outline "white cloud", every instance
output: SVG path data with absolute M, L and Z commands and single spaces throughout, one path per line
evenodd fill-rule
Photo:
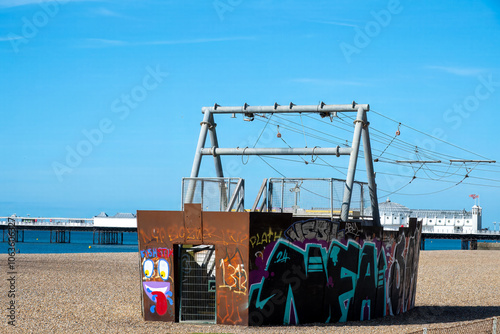
M 127 42 L 118 40 L 101 39 L 95 38 L 90 38 L 86 40 L 92 45 L 97 46 L 125 46 L 129 45 Z
M 426 66 L 426 68 L 431 69 L 433 69 L 460 76 L 476 76 L 481 74 L 487 71 L 487 69 L 479 68 L 454 67 L 438 66 Z
M 99 8 L 94 11 L 96 15 L 111 17 L 125 17 L 125 16 L 119 13 L 112 11 L 108 9 L 104 8 L 100 7 L 102 8 Z
M 139 42 L 135 42 L 119 40 L 100 39 L 92 38 L 85 40 L 90 43 L 88 43 L 82 47 L 99 47 L 122 46 L 133 46 L 156 45 L 166 45 L 189 44 L 197 44 L 202 43 L 221 42 L 230 41 L 247 40 L 251 40 L 256 39 L 253 37 L 223 37 L 219 38 L 202 38 L 196 39 L 174 40 L 143 41 Z
M 303 21 L 314 23 L 324 24 L 331 25 L 344 26 L 353 27 L 357 27 L 357 25 L 349 23 L 340 22 L 336 21 L 332 21 L 316 20 L 305 20 Z
M 143 45 L 162 45 L 162 44 L 166 45 L 183 44 L 197 44 L 201 43 L 220 42 L 229 41 L 248 40 L 252 40 L 256 38 L 252 37 L 222 37 L 220 38 L 201 38 L 197 39 L 177 40 L 166 40 L 160 41 L 142 42 L 138 44 Z
M 0 3 L 0 8 L 7 8 L 18 7 L 28 5 L 39 4 L 43 2 L 47 3 L 50 2 L 56 2 L 62 5 L 66 4 L 70 2 L 94 1 L 99 1 L 97 0 L 2 0 Z
M 20 36 L 15 35 L 15 36 L 0 37 L 0 42 L 4 41 L 8 41 L 21 39 L 24 37 Z

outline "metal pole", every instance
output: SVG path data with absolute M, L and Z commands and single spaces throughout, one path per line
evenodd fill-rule
M 352 153 L 352 148 L 342 148 L 338 146 L 331 148 L 321 148 L 317 147 L 313 148 L 247 148 L 249 147 L 241 148 L 201 148 L 200 153 L 202 155 L 213 155 L 217 156 L 222 155 L 312 155 L 348 155 Z
M 272 208 L 273 202 L 272 203 L 273 193 L 273 184 L 270 179 L 268 185 L 267 203 L 267 212 L 272 212 Z
M 193 163 L 192 169 L 190 177 L 194 178 L 198 177 L 202 157 L 201 153 L 201 149 L 205 146 L 206 139 L 211 117 L 211 113 L 209 112 L 205 112 L 203 121 L 201 124 L 201 128 L 198 142 Z M 185 203 L 192 203 L 194 195 L 196 184 L 196 180 L 191 179 L 188 186 L 186 199 Z
M 240 204 L 238 212 L 239 211 L 243 212 L 245 211 L 244 206 L 244 196 L 245 192 L 244 187 L 244 179 L 242 179 L 242 185 L 241 185 L 239 197 L 240 197 Z
M 360 183 L 360 216 L 363 217 L 364 217 L 364 184 L 362 183 Z
M 284 179 L 282 179 L 281 196 L 281 213 L 285 212 L 284 211 L 284 184 L 285 186 L 284 181 Z
M 210 140 L 213 148 L 217 148 L 219 147 L 218 142 L 216 131 L 216 123 L 215 125 L 213 114 L 210 114 L 210 116 L 209 123 L 210 121 L 209 130 Z M 221 161 L 221 159 L 219 155 L 215 155 L 214 157 L 214 161 L 216 172 L 217 177 L 223 177 L 223 171 Z
M 185 200 L 184 193 L 185 182 L 185 178 L 182 179 L 181 192 L 181 211 L 184 211 L 184 204 Z
M 330 197 L 331 213 L 331 219 L 333 219 L 334 202 L 333 189 L 333 179 L 330 179 Z
M 357 104 L 353 102 L 352 104 L 329 105 L 322 103 L 315 105 L 295 105 L 291 103 L 287 105 L 280 105 L 276 104 L 272 106 L 250 106 L 246 104 L 243 106 L 232 106 L 224 107 L 219 105 L 211 107 L 203 107 L 201 112 L 205 113 L 208 112 L 216 114 L 224 114 L 237 113 L 241 114 L 260 113 L 318 113 L 341 112 L 356 112 L 360 107 L 367 111 L 369 110 L 369 104 Z
M 352 146 L 348 168 L 348 170 L 341 209 L 341 220 L 347 223 L 352 193 L 352 188 L 354 180 L 357 161 L 359 151 L 361 132 L 363 126 L 363 122 L 365 111 L 362 107 L 359 106 L 356 120 L 354 121 L 355 125 Z
M 364 155 L 367 173 L 367 177 L 369 190 L 370 200 L 372 210 L 373 222 L 374 226 L 381 227 L 377 193 L 377 188 L 375 180 L 375 175 L 374 171 L 372 153 L 370 140 L 369 133 L 369 123 L 367 120 L 366 112 L 363 115 L 363 141 Z

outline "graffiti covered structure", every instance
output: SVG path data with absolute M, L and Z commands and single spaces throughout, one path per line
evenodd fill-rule
M 286 214 L 246 212 L 201 212 L 200 205 L 187 205 L 184 211 L 138 211 L 138 230 L 141 266 L 141 276 L 143 315 L 146 320 L 178 321 L 179 298 L 177 245 L 215 245 L 216 282 L 215 287 L 217 296 L 216 323 L 236 325 L 287 325 L 318 322 L 340 322 L 352 320 L 365 320 L 388 315 L 396 315 L 414 307 L 418 264 L 421 223 L 411 220 L 409 228 L 402 228 L 398 231 L 384 232 L 379 228 L 367 227 L 358 222 L 345 223 L 322 219 L 305 219 Z
M 239 325 L 248 325 L 248 272 L 249 228 L 249 213 L 241 212 L 201 212 L 201 206 L 196 204 L 185 204 L 185 211 L 137 211 L 138 227 L 139 249 L 141 260 L 141 283 L 144 287 L 142 294 L 142 312 L 145 320 L 166 321 L 178 321 L 180 300 L 179 292 L 181 263 L 177 249 L 179 245 L 215 245 L 216 280 L 215 284 L 217 305 L 217 323 Z M 150 252 L 155 249 L 166 249 L 162 254 L 171 255 L 168 259 L 169 269 L 168 279 L 161 278 L 161 270 L 153 272 L 154 283 L 145 273 L 144 262 Z M 162 304 L 163 296 L 156 297 L 146 289 L 152 290 L 152 284 L 164 284 L 168 283 L 167 309 L 165 313 Z
M 254 261 L 256 265 L 250 273 L 251 282 L 249 308 L 249 325 L 276 325 L 321 322 L 342 322 L 350 320 L 366 320 L 387 315 L 395 315 L 408 310 L 414 306 L 417 274 L 421 224 L 413 220 L 408 228 L 403 228 L 396 232 L 386 232 L 370 227 L 362 227 L 354 223 L 338 223 L 322 219 L 314 219 L 296 222 L 285 231 L 285 237 L 273 242 L 259 249 L 255 248 L 250 250 L 251 254 L 256 254 Z

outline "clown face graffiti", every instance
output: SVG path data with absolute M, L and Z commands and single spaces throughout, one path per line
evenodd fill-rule
M 143 276 L 142 281 L 144 290 L 146 294 L 154 304 L 149 309 L 151 313 L 155 313 L 161 316 L 167 312 L 168 304 L 173 305 L 172 295 L 172 291 L 170 291 L 170 282 L 168 282 L 170 273 L 170 264 L 166 259 L 157 257 L 150 258 L 144 257 L 142 264 L 142 270 Z

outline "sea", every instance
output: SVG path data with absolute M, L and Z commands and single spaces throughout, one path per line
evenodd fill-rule
M 123 244 L 113 245 L 105 245 L 93 244 L 93 231 L 71 231 L 71 238 L 70 243 L 50 243 L 50 231 L 36 231 L 24 230 L 24 242 L 18 241 L 15 245 L 16 253 L 21 254 L 73 253 L 93 253 L 116 252 L 138 252 L 138 238 L 136 232 L 123 232 Z M 9 244 L 5 241 L 1 243 L 2 254 L 8 253 Z M 6 240 L 8 233 L 5 233 L 4 239 Z
M 71 231 L 71 243 L 50 243 L 50 231 L 33 231 L 25 230 L 24 235 L 24 242 L 17 242 L 15 245 L 16 253 L 21 254 L 35 254 L 58 253 L 93 253 L 116 252 L 138 252 L 138 240 L 137 233 L 133 232 L 123 232 L 123 244 L 115 245 L 105 245 L 93 244 L 93 233 L 88 231 Z M 425 239 L 425 251 L 438 250 L 461 250 L 461 240 L 431 239 Z M 0 248 L 3 254 L 8 253 L 10 247 L 7 241 L 3 241 Z M 7 237 L 5 232 L 5 240 Z

